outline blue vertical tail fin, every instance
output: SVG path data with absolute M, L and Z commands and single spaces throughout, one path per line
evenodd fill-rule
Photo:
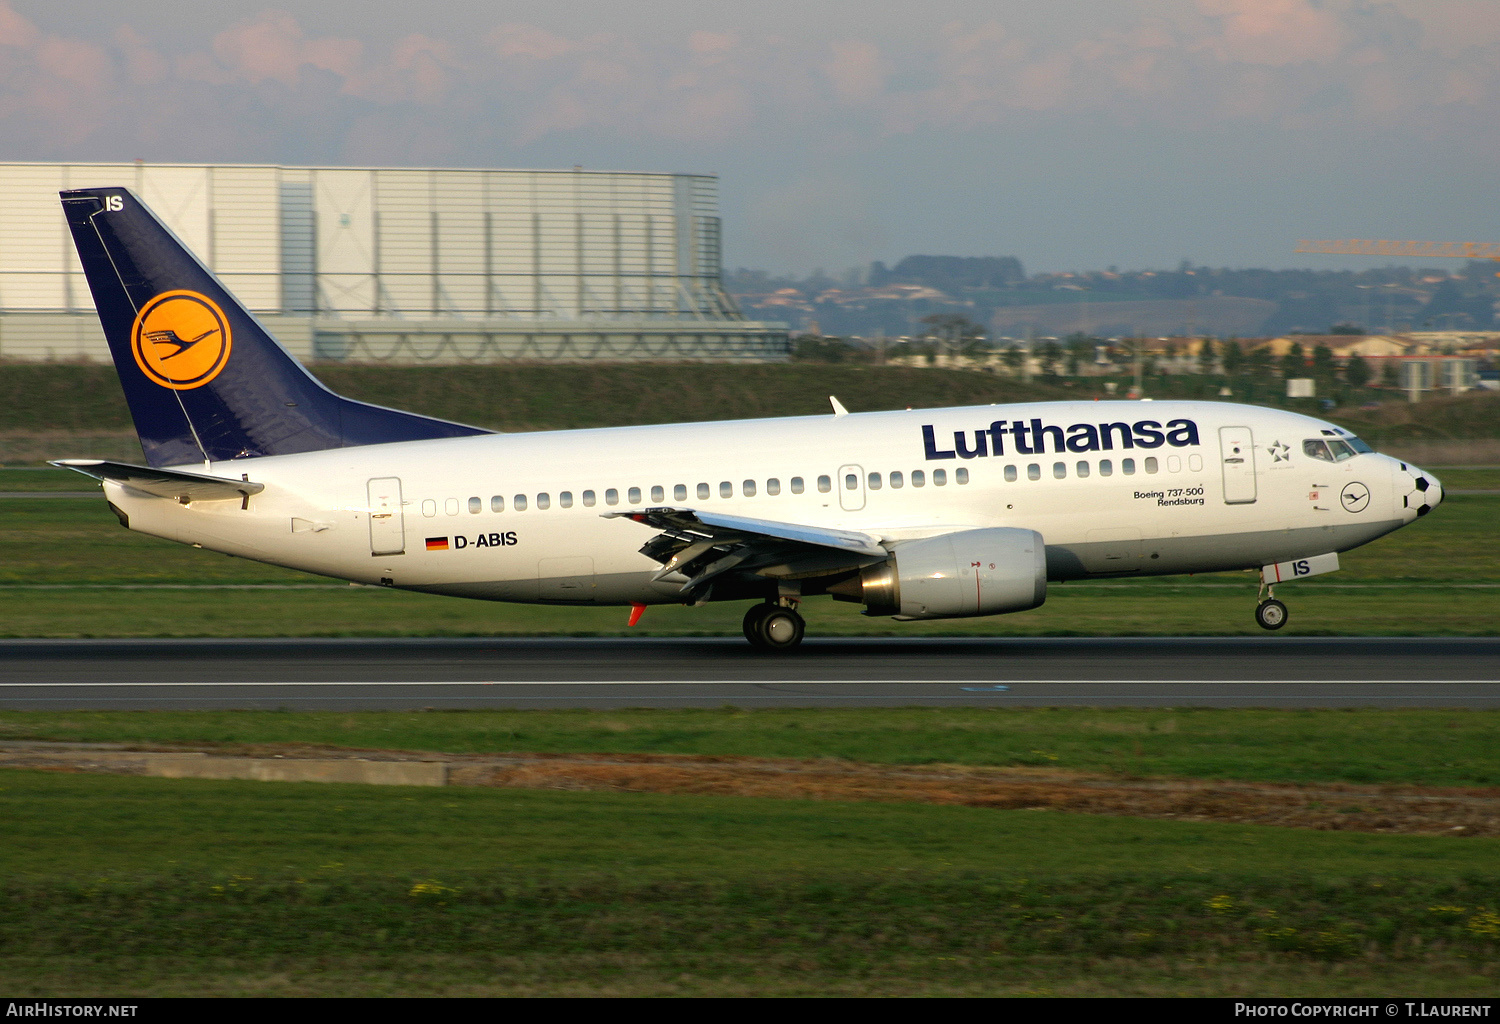
M 482 429 L 353 401 L 333 393 L 310 375 L 136 197 L 124 187 L 62 191 L 62 203 L 147 461 L 155 467 L 322 450 L 380 443 L 485 434 Z

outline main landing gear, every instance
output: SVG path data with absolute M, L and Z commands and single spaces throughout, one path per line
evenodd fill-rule
M 1288 620 L 1289 614 L 1285 604 L 1274 598 L 1274 591 L 1262 580 L 1255 616 L 1257 622 L 1262 628 L 1272 631 L 1280 629 Z
M 762 650 L 774 652 L 788 651 L 797 647 L 802 641 L 805 631 L 805 621 L 796 610 L 795 603 L 778 601 L 753 605 L 747 612 L 743 621 L 744 634 L 751 644 Z

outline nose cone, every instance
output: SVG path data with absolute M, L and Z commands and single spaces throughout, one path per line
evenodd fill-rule
M 1396 477 L 1405 483 L 1403 502 L 1404 506 L 1403 510 L 1409 520 L 1426 515 L 1441 503 L 1444 493 L 1441 483 L 1436 476 L 1408 463 L 1403 463 Z

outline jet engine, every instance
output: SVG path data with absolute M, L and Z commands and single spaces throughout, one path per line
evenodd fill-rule
M 889 560 L 863 568 L 858 575 L 827 588 L 836 599 L 863 602 L 866 615 L 892 616 L 904 620 L 981 616 L 1026 610 L 1042 605 L 1046 595 L 1046 557 L 1043 537 L 1035 531 L 1015 528 L 994 528 L 958 532 L 899 544 Z

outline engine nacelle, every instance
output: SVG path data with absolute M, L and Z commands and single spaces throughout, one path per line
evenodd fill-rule
M 958 532 L 901 544 L 888 561 L 864 568 L 859 578 L 830 588 L 835 597 L 865 602 L 867 615 L 891 615 L 901 619 L 929 619 L 978 616 L 1020 611 L 1041 606 L 1046 598 L 1046 557 L 1043 537 L 1035 531 L 1015 528 L 993 528 Z

